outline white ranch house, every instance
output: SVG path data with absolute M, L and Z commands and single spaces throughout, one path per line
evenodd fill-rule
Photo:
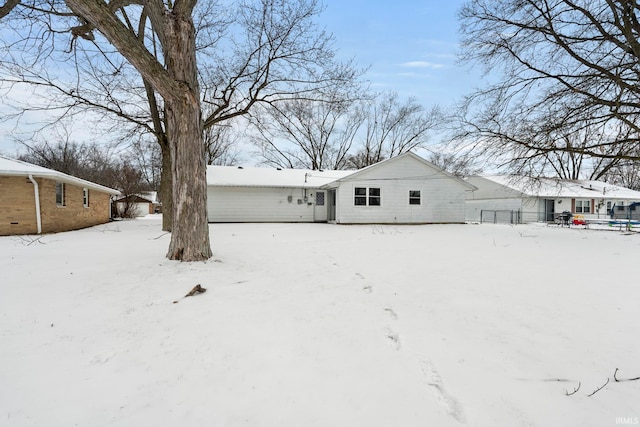
M 209 166 L 207 170 L 208 194 L 208 218 L 210 222 L 329 222 L 343 224 L 368 223 L 390 223 L 407 224 L 430 223 L 463 223 L 465 218 L 465 193 L 475 190 L 474 186 L 444 171 L 413 153 L 406 153 L 357 171 L 314 171 L 310 170 L 217 166 Z
M 560 213 L 569 212 L 574 215 L 581 215 L 587 220 L 604 220 L 609 219 L 611 211 L 640 201 L 640 192 L 599 181 L 583 180 L 565 180 L 553 178 L 544 178 L 532 179 L 521 177 L 502 175 L 480 175 L 469 177 L 466 181 L 477 187 L 476 191 L 467 194 L 466 209 L 466 221 L 491 222 L 493 217 L 498 222 L 509 222 L 507 218 L 519 218 L 519 222 L 552 222 Z

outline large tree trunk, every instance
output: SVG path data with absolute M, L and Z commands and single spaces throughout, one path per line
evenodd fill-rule
M 195 30 L 191 17 L 177 15 L 170 22 L 172 28 L 166 44 L 165 59 L 167 69 L 174 80 L 184 86 L 184 90 L 174 96 L 165 99 L 167 115 L 167 129 L 170 153 L 173 184 L 172 235 L 167 257 L 172 260 L 193 261 L 206 260 L 212 256 L 210 245 L 206 201 L 207 196 L 205 155 L 201 114 L 200 93 L 197 72 L 195 42 Z
M 205 260 L 211 257 L 206 209 L 206 171 L 201 119 L 200 94 L 196 62 L 195 30 L 192 15 L 197 0 L 183 0 L 169 3 L 154 1 L 143 2 L 148 13 L 155 31 L 162 44 L 165 64 L 160 64 L 157 57 L 151 54 L 132 32 L 121 22 L 115 12 L 120 3 L 97 0 L 64 0 L 73 12 L 98 29 L 141 74 L 144 80 L 164 98 L 167 114 L 167 128 L 173 184 L 172 235 L 167 257 L 174 260 L 191 261 Z M 82 26 L 74 29 L 80 35 L 85 31 L 91 31 L 91 26 Z
M 173 206 L 172 235 L 167 257 L 174 260 L 191 261 L 197 261 L 209 259 L 212 254 L 210 246 L 206 202 L 207 191 L 206 184 L 206 171 L 203 140 L 200 123 L 200 105 L 191 101 L 185 101 L 172 103 L 167 109 L 169 122 L 171 131 L 169 135 L 172 164 L 173 192 Z
M 173 205 L 173 191 L 172 166 L 169 142 L 165 137 L 161 143 L 159 140 L 162 156 L 162 165 L 160 185 L 160 190 L 163 212 L 162 230 L 166 231 L 172 231 Z

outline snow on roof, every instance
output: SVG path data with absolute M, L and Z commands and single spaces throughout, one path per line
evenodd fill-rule
M 86 187 L 99 191 L 111 194 L 121 194 L 118 190 L 107 187 L 69 175 L 50 169 L 22 161 L 13 159 L 0 155 L 0 175 L 9 176 L 23 176 L 27 177 L 31 175 L 35 177 L 45 178 L 59 181 Z
M 324 171 L 301 169 L 285 169 L 250 167 L 224 166 L 207 166 L 207 184 L 213 186 L 225 186 L 229 187 L 244 186 L 254 187 L 311 188 L 318 188 L 324 185 L 354 173 L 356 171 L 338 171 L 332 170 L 328 171 Z
M 620 186 L 606 183 L 601 181 L 587 180 L 570 180 L 554 178 L 530 178 L 507 175 L 478 175 L 481 177 L 530 196 L 545 197 L 590 198 L 629 199 L 640 201 L 640 192 L 636 191 Z

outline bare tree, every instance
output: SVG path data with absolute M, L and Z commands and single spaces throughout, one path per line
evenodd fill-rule
M 13 55 L 8 64 L 22 64 L 15 74 L 19 75 L 30 67 L 22 60 L 20 49 L 33 59 L 32 64 L 37 64 L 40 72 L 50 82 L 57 82 L 56 74 L 41 66 L 60 57 L 57 35 L 64 35 L 68 41 L 62 48 L 71 53 L 80 53 L 75 48 L 80 45 L 87 47 L 83 51 L 87 58 L 86 66 L 90 68 L 105 60 L 118 72 L 118 64 L 129 63 L 136 69 L 149 92 L 157 94 L 164 102 L 166 132 L 173 184 L 173 227 L 167 258 L 186 261 L 206 260 L 211 256 L 206 211 L 206 184 L 200 101 L 200 88 L 196 63 L 196 34 L 193 17 L 196 0 L 179 0 L 168 5 L 162 2 L 144 1 L 141 8 L 136 2 L 89 0 L 43 1 L 34 0 L 17 3 L 2 21 L 10 19 L 10 24 L 16 35 L 8 53 Z M 62 88 L 59 92 L 73 94 L 71 89 Z M 84 76 L 82 70 L 76 69 L 78 76 Z M 121 58 L 115 63 L 108 60 L 112 58 Z
M 237 125 L 232 119 L 222 124 L 214 125 L 204 130 L 205 155 L 207 165 L 224 165 L 228 166 L 237 164 L 241 160 L 242 156 L 238 147 L 242 134 L 236 130 Z
M 198 59 L 202 96 L 209 108 L 201 123 L 204 129 L 234 117 L 247 114 L 255 104 L 305 96 L 357 75 L 349 64 L 341 64 L 335 60 L 331 37 L 316 26 L 312 20 L 323 10 L 316 0 L 256 0 L 230 3 L 204 2 L 196 7 L 195 2 L 178 2 L 165 8 L 163 12 L 171 12 L 175 8 L 193 14 L 195 45 Z M 127 126 L 132 127 L 131 134 L 143 132 L 154 135 L 161 149 L 163 162 L 162 189 L 165 208 L 171 204 L 172 172 L 170 137 L 165 91 L 160 91 L 156 86 L 158 82 L 136 68 L 143 64 L 126 61 L 126 56 L 106 45 L 89 30 L 94 27 L 85 20 L 72 28 L 68 21 L 72 16 L 62 3 L 43 4 L 23 2 L 15 15 L 22 19 L 20 24 L 8 25 L 19 33 L 23 28 L 33 28 L 34 19 L 43 25 L 33 39 L 27 33 L 22 43 L 7 42 L 6 46 L 22 53 L 0 62 L 12 77 L 4 80 L 14 84 L 25 83 L 49 89 L 47 97 L 50 101 L 38 107 L 67 116 L 89 108 L 105 116 L 98 121 L 118 119 Z M 143 44 L 147 53 L 156 58 L 156 64 L 165 64 L 169 68 L 166 34 L 156 34 L 169 28 L 158 19 L 159 4 L 136 6 L 134 2 L 112 2 L 110 7 L 119 14 L 112 17 L 126 28 L 128 40 Z M 76 73 L 66 82 L 57 74 L 48 71 L 58 67 L 44 65 L 45 60 L 56 63 L 73 64 Z M 70 46 L 65 55 L 38 40 L 57 41 L 56 45 Z M 172 209 L 165 209 L 163 229 L 171 230 Z M 147 65 L 153 63 L 149 56 L 143 59 Z M 58 37 L 68 37 L 60 44 Z M 23 111 L 34 108 L 28 104 Z M 24 53 L 33 53 L 26 59 Z M 54 51 L 59 54 L 52 60 Z
M 612 168 L 602 177 L 605 181 L 638 191 L 640 191 L 640 165 L 638 162 L 626 161 L 622 161 Z
M 429 157 L 429 161 L 444 170 L 458 177 L 463 178 L 482 172 L 481 170 L 475 163 L 475 156 L 468 153 L 452 153 L 442 152 L 432 152 Z
M 274 166 L 289 168 L 300 167 L 314 170 L 329 169 L 333 170 L 345 168 L 349 151 L 362 121 L 358 110 L 352 107 L 353 103 L 349 100 L 337 98 L 333 101 L 294 100 L 282 102 L 267 109 L 263 115 L 255 115 L 254 123 L 258 133 L 254 140 L 260 149 L 263 162 Z
M 142 171 L 132 166 L 127 160 L 112 169 L 113 174 L 112 179 L 114 183 L 114 188 L 118 189 L 121 193 L 119 200 L 114 209 L 115 215 L 122 218 L 131 218 L 135 217 L 136 211 L 136 196 L 145 190 Z
M 364 133 L 360 138 L 362 142 L 355 153 L 349 157 L 349 167 L 361 168 L 398 155 L 414 149 L 424 147 L 428 141 L 430 132 L 436 128 L 442 118 L 438 107 L 427 110 L 413 98 L 409 98 L 403 101 L 396 92 L 385 92 L 378 95 L 363 115 L 364 119 Z
M 155 141 L 145 138 L 146 134 L 142 138 L 132 143 L 128 151 L 130 163 L 142 173 L 142 177 L 145 187 L 150 191 L 159 191 L 161 186 L 162 160 L 162 154 L 159 144 Z
M 640 27 L 638 16 L 640 6 L 636 1 L 620 0 L 547 0 L 471 0 L 460 10 L 463 61 L 484 66 L 487 73 L 491 73 L 492 83 L 465 98 L 460 119 L 462 129 L 457 139 L 468 146 L 483 149 L 493 145 L 493 154 L 501 152 L 503 164 L 509 163 L 511 154 L 516 157 L 516 165 L 525 165 L 519 160 L 526 160 L 531 165 L 534 160 L 548 165 L 571 161 L 571 170 L 557 169 L 559 176 L 574 176 L 585 159 L 615 159 L 639 160 L 640 128 L 640 90 L 638 68 L 640 56 Z M 604 167 L 614 166 L 609 161 Z
M 41 3 L 34 1 L 14 4 L 13 20 L 7 25 L 18 34 L 23 28 L 31 29 L 17 42 L 7 43 L 8 51 L 21 52 L 0 63 L 13 77 L 12 83 L 26 83 L 45 86 L 59 95 L 42 107 L 68 115 L 85 108 L 93 108 L 126 121 L 156 136 L 163 155 L 162 187 L 166 189 L 172 178 L 173 198 L 163 197 L 166 206 L 170 200 L 175 202 L 172 210 L 164 213 L 179 229 L 173 234 L 168 256 L 173 259 L 206 259 L 210 254 L 208 238 L 195 238 L 196 233 L 206 234 L 203 129 L 235 116 L 247 114 L 254 104 L 304 96 L 312 90 L 325 88 L 355 75 L 350 65 L 337 63 L 333 58 L 332 37 L 317 29 L 312 20 L 322 9 L 315 0 L 261 0 L 240 2 L 227 13 L 210 1 L 197 10 L 195 0 L 183 0 L 170 4 L 147 2 L 114 1 L 110 3 L 93 0 L 70 0 L 66 2 Z M 58 74 L 48 72 L 52 67 L 43 66 L 36 69 L 31 65 L 44 64 L 45 60 L 75 64 L 75 78 L 65 84 Z M 200 119 L 200 96 L 214 107 L 212 113 Z M 181 181 L 195 175 L 201 183 L 187 186 Z M 65 55 L 58 50 L 60 36 L 67 38 Z M 200 76 L 196 67 L 196 56 L 201 59 Z M 222 37 L 229 34 L 235 37 L 219 43 Z M 128 103 L 132 92 L 139 101 Z M 197 193 L 187 197 L 186 188 Z M 24 52 L 32 55 L 25 61 Z

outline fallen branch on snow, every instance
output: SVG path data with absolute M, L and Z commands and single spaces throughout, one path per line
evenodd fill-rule
M 617 368 L 616 368 L 613 376 L 615 381 L 615 382 L 632 381 L 640 380 L 640 377 L 625 379 L 618 379 L 616 376 L 617 373 L 619 369 Z
M 602 386 L 598 388 L 590 394 L 587 396 L 590 397 L 594 395 L 601 390 L 608 384 L 610 379 L 608 377 L 607 380 Z
M 580 381 L 578 385 L 572 392 L 568 392 L 565 388 L 565 394 L 566 396 L 570 396 L 574 394 L 579 390 L 581 386 L 581 382 Z
M 200 284 L 198 284 L 193 288 L 183 297 L 178 300 L 173 301 L 174 304 L 179 302 L 182 299 L 199 294 L 206 292 L 207 289 L 202 287 Z

